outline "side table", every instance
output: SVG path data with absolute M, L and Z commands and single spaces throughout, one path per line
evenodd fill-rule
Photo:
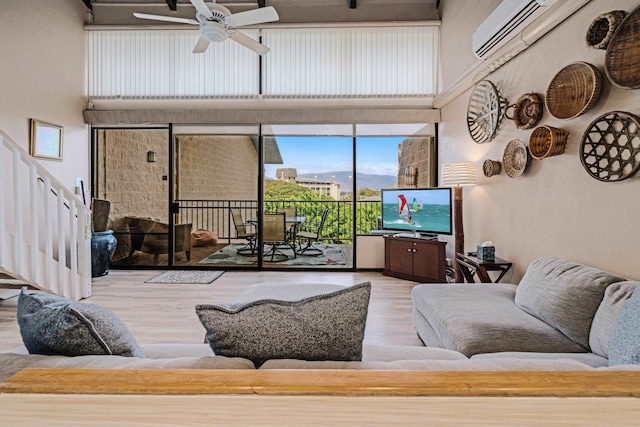
M 481 283 L 494 283 L 488 273 L 490 271 L 499 271 L 500 273 L 496 279 L 495 283 L 499 282 L 512 267 L 512 263 L 510 262 L 496 257 L 494 261 L 479 260 L 475 254 L 470 254 L 466 255 L 461 253 L 456 253 L 456 261 L 467 283 L 475 283 L 474 275 L 477 275 Z

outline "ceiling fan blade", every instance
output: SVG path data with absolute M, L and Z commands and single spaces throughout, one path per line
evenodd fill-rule
M 232 14 L 225 17 L 225 23 L 231 27 L 239 27 L 262 23 L 271 22 L 279 20 L 279 16 L 273 7 L 269 6 L 269 7 L 260 8 Z
M 230 39 L 231 39 L 261 55 L 268 53 L 270 49 L 257 41 L 246 35 L 238 31 L 230 30 L 228 34 Z
M 196 8 L 198 12 L 208 18 L 212 18 L 213 16 L 212 12 L 211 11 L 207 5 L 205 4 L 204 0 L 190 0 L 190 1 L 195 8 Z
M 141 19 L 145 19 L 163 21 L 170 22 L 183 23 L 195 25 L 198 25 L 199 23 L 197 20 L 184 18 L 174 17 L 155 15 L 140 13 L 133 13 L 134 16 Z
M 210 41 L 203 37 L 200 37 L 193 50 L 193 53 L 204 53 L 207 49 L 210 43 Z

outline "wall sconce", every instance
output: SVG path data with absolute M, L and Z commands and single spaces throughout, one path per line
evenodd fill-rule
M 157 156 L 156 152 L 152 151 L 148 151 L 147 156 L 147 162 L 156 162 L 157 160 Z

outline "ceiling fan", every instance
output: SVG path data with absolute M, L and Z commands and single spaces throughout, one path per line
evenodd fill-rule
M 221 42 L 230 39 L 254 51 L 261 56 L 269 52 L 269 48 L 248 36 L 236 30 L 234 28 L 263 23 L 277 21 L 279 17 L 275 9 L 271 6 L 232 14 L 227 8 L 214 2 L 207 3 L 203 0 L 189 0 L 196 9 L 195 19 L 191 19 L 140 13 L 133 13 L 136 18 L 199 25 L 200 37 L 194 48 L 192 53 L 204 53 L 211 42 Z

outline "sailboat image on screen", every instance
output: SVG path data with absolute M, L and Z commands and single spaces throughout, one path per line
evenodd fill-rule
M 442 234 L 452 235 L 452 207 L 451 188 L 444 188 L 433 187 L 429 188 L 393 189 L 381 189 L 382 204 L 381 209 L 382 230 L 407 231 L 412 232 L 415 236 L 432 237 Z
M 397 196 L 398 200 L 398 212 L 399 216 L 409 224 L 413 224 L 413 222 L 411 218 L 411 213 L 405 197 L 402 193 Z

